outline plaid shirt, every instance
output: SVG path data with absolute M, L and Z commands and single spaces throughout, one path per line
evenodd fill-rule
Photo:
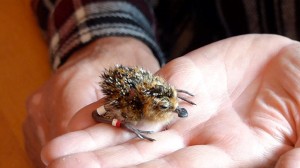
M 235 0 L 231 3 L 225 0 L 213 1 L 206 1 L 192 0 L 188 1 L 180 0 L 102 0 L 32 0 L 41 26 L 48 33 L 51 55 L 54 68 L 64 63 L 67 59 L 74 51 L 97 38 L 108 36 L 130 36 L 139 39 L 149 46 L 162 65 L 165 61 L 160 49 L 157 44 L 155 37 L 159 38 L 160 45 L 168 61 L 185 54 L 204 45 L 232 36 L 251 33 L 265 33 L 278 34 L 300 41 L 300 0 L 287 0 L 283 1 L 273 0 L 247 1 L 248 0 Z M 155 11 L 159 31 L 155 30 L 154 14 L 151 7 L 147 2 L 157 3 L 154 9 Z
M 164 64 L 165 60 L 161 51 L 156 41 L 155 34 L 155 21 L 153 12 L 151 7 L 146 0 L 63 0 L 33 0 L 32 4 L 38 18 L 39 23 L 41 27 L 47 34 L 52 64 L 54 69 L 58 68 L 61 65 L 69 58 L 72 53 L 82 47 L 96 39 L 109 36 L 127 36 L 134 37 L 142 41 L 150 47 L 161 64 Z

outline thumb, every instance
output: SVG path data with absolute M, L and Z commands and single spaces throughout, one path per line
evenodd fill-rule
M 275 168 L 298 168 L 300 164 L 300 148 L 295 148 L 291 150 L 281 156 L 278 161 Z

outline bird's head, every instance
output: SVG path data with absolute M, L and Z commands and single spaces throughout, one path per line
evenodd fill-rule
M 146 98 L 143 111 L 144 117 L 146 119 L 154 121 L 170 121 L 173 117 L 174 112 L 178 114 L 178 117 L 187 117 L 188 113 L 187 112 L 184 108 L 179 108 L 178 103 L 177 92 L 175 88 L 171 86 L 165 86 L 159 85 L 152 89 L 151 91 L 151 95 Z

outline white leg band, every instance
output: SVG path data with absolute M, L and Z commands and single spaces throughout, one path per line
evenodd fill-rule
M 97 110 L 96 110 L 99 116 L 100 115 L 104 115 L 102 114 L 106 113 L 106 111 L 104 107 L 105 106 L 100 106 L 102 107 L 97 108 Z
M 118 121 L 117 119 L 113 119 L 112 122 L 112 126 L 115 126 L 116 128 Z
M 113 119 L 112 122 L 112 126 L 119 127 L 121 127 L 121 123 L 122 124 L 120 120 L 116 119 Z

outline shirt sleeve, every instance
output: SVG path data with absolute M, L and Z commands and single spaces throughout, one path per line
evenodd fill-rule
M 69 58 L 72 53 L 82 47 L 96 39 L 103 37 L 114 36 L 128 36 L 136 38 L 140 40 L 150 47 L 161 65 L 165 64 L 165 59 L 160 48 L 157 43 L 155 35 L 155 21 L 153 12 L 150 4 L 145 0 L 65 0 L 33 0 L 32 4 L 38 19 L 40 27 L 46 32 L 49 43 L 49 48 L 51 57 L 51 61 L 54 69 L 58 68 L 61 65 Z

